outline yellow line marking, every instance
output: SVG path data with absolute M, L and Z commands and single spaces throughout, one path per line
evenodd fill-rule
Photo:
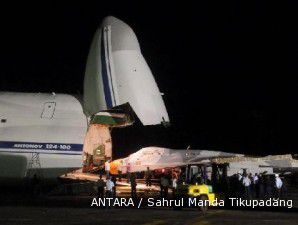
M 142 224 L 145 225 L 161 225 L 167 223 L 163 220 L 156 220 L 148 223 Z

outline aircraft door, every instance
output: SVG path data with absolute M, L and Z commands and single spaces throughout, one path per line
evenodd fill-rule
M 41 115 L 41 119 L 42 118 L 52 119 L 54 115 L 55 110 L 56 102 L 45 102 L 44 105 L 43 110 Z

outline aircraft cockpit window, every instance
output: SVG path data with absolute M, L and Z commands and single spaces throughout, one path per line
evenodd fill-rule
M 5 119 L 1 119 L 1 123 L 6 123 L 8 121 Z

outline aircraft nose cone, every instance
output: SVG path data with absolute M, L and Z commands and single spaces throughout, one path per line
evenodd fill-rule
M 111 37 L 112 51 L 129 50 L 135 50 L 140 51 L 140 47 L 136 36 L 134 32 L 127 24 L 113 16 L 107 16 L 103 21 L 102 26 L 104 30 L 104 32 L 111 32 Z

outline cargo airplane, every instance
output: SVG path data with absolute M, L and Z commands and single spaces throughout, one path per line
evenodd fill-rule
M 82 167 L 82 154 L 83 144 L 90 116 L 102 111 L 118 109 L 123 105 L 129 105 L 143 125 L 154 125 L 169 122 L 168 114 L 159 89 L 149 68 L 141 52 L 139 43 L 135 34 L 129 26 L 115 17 L 110 16 L 105 18 L 96 32 L 91 45 L 87 61 L 84 80 L 84 90 L 82 99 L 69 94 L 0 92 L 0 182 L 18 181 L 26 177 L 29 162 L 33 153 L 39 153 L 41 169 L 45 177 L 52 178 L 71 170 Z

